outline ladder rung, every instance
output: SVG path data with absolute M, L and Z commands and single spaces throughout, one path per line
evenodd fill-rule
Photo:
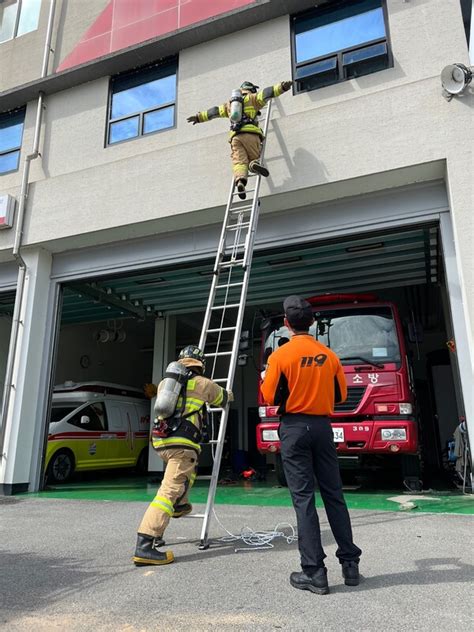
M 234 326 L 232 327 L 226 327 L 209 329 L 208 328 L 207 333 L 218 333 L 228 331 L 233 331 L 237 329 L 238 328 Z
M 234 283 L 225 284 L 221 284 L 216 286 L 216 289 L 221 289 L 226 288 L 235 287 L 243 285 L 243 282 L 232 282 Z
M 225 378 L 212 378 L 212 382 L 213 381 L 217 383 L 226 383 L 228 379 L 227 377 Z
M 219 264 L 219 267 L 222 268 L 226 268 L 234 266 L 243 264 L 244 263 L 244 259 L 237 259 Z
M 201 476 L 197 476 L 195 480 L 210 480 L 212 479 L 212 475 L 199 475 Z
M 246 189 L 245 191 L 247 194 L 255 192 L 255 189 Z M 235 189 L 233 193 L 233 195 L 239 195 L 240 192 L 236 189 Z
M 221 352 L 216 352 L 204 353 L 205 357 L 214 357 L 227 356 L 232 354 L 232 351 L 225 351 Z
M 206 443 L 211 444 L 217 444 L 218 442 L 218 440 L 217 439 L 214 439 L 210 440 Z
M 240 229 L 247 228 L 251 225 L 250 222 L 244 222 L 242 223 L 230 225 L 226 227 L 226 230 L 235 230 Z
M 229 308 L 235 308 L 240 307 L 240 303 L 235 303 L 237 304 L 230 304 L 218 306 L 214 306 L 210 309 L 215 310 L 223 310 Z

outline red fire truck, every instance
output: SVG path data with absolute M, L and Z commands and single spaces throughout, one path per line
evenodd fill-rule
M 418 463 L 418 434 L 411 369 L 408 362 L 400 317 L 396 306 L 392 303 L 379 300 L 373 294 L 334 294 L 313 297 L 308 299 L 314 309 L 314 323 L 309 331 L 315 338 L 333 350 L 341 358 L 348 386 L 348 397 L 344 403 L 336 405 L 332 420 L 334 439 L 338 454 L 342 457 L 358 457 L 358 465 L 382 463 L 381 456 L 410 455 L 409 461 Z M 259 410 L 260 422 L 257 427 L 257 447 L 261 454 L 276 454 L 276 467 L 278 479 L 284 483 L 278 434 L 278 407 L 265 405 L 259 391 Z M 277 347 L 289 341 L 289 332 L 283 324 L 283 315 L 268 318 L 262 325 L 262 365 L 264 369 L 269 356 Z

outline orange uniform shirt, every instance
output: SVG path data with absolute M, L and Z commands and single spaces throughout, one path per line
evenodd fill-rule
M 333 412 L 335 403 L 344 402 L 347 396 L 347 386 L 345 376 L 340 360 L 334 352 L 308 334 L 297 334 L 292 337 L 289 342 L 279 348 L 269 356 L 266 374 L 261 389 L 265 402 L 270 405 L 279 405 L 279 414 L 287 413 L 318 415 L 328 415 Z

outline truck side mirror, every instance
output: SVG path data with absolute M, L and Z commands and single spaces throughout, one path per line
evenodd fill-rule
M 82 415 L 80 421 L 81 425 L 85 425 L 90 423 L 90 418 L 86 415 Z

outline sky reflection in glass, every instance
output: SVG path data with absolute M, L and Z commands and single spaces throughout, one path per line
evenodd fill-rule
M 310 29 L 296 35 L 296 62 L 300 63 L 310 59 L 325 56 L 337 51 L 357 46 L 366 42 L 386 37 L 383 11 L 381 7 L 366 12 Z
M 166 103 L 174 102 L 176 97 L 176 74 L 172 75 L 135 86 L 120 91 L 114 92 L 112 99 L 112 108 L 111 119 L 116 119 L 127 115 L 157 107 Z
M 19 161 L 20 151 L 15 151 L 17 152 L 12 152 L 4 155 L 0 155 L 0 174 L 5 173 L 11 171 L 17 170 Z
M 24 111 L 2 117 L 0 117 L 0 152 L 2 152 L 19 147 L 21 146 L 23 129 Z
M 145 114 L 144 119 L 144 126 L 143 133 L 145 134 L 174 126 L 174 106 L 171 107 L 167 108 Z
M 132 138 L 138 136 L 139 130 L 139 117 L 137 116 L 132 118 L 117 122 L 110 125 L 110 130 L 109 143 L 113 143 Z

